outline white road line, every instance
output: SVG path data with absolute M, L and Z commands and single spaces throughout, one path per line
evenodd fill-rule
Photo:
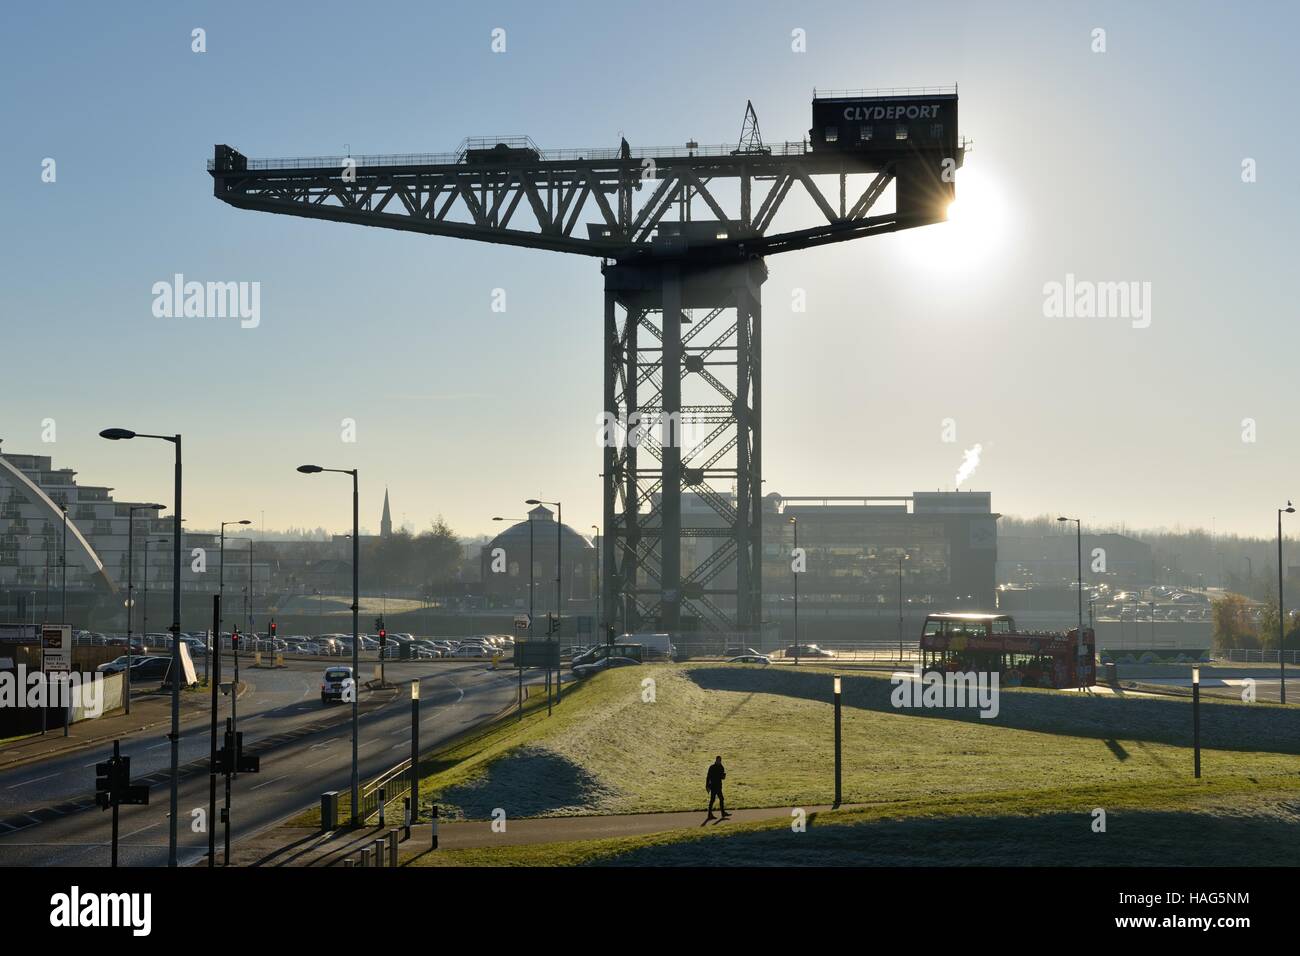
M 280 777 L 261 783 L 250 788 L 250 790 L 255 790 L 288 778 L 289 775 L 285 775 Z
M 11 790 L 34 783 L 60 776 L 60 773 L 56 772 L 40 777 L 27 780 L 10 786 L 5 789 Z
M 159 826 L 161 824 L 155 823 L 123 835 L 119 835 L 119 844 L 123 841 L 133 836 Z M 110 841 L 100 844 L 96 844 L 99 846 L 108 846 L 112 843 Z

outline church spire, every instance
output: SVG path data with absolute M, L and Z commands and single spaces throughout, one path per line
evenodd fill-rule
M 392 534 L 392 525 L 388 491 L 386 487 L 381 522 L 380 534 L 382 538 L 389 538 Z

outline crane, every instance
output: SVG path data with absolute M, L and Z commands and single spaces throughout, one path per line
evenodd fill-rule
M 603 447 L 602 623 L 632 632 L 650 627 L 672 633 L 749 634 L 762 624 L 761 288 L 767 276 L 765 257 L 943 222 L 966 144 L 956 139 L 956 88 L 814 94 L 814 127 L 806 139 L 763 145 L 752 104 L 748 104 L 739 145 L 632 149 L 624 138 L 616 148 L 543 150 L 528 137 L 466 138 L 453 153 L 250 159 L 229 145 L 217 145 L 208 166 L 216 198 L 236 208 L 597 257 L 604 277 L 603 424 L 614 425 Z M 770 227 L 793 193 L 805 196 L 814 221 L 777 232 Z M 895 186 L 895 210 L 873 211 L 889 185 Z M 823 193 L 818 177 L 834 176 L 839 195 Z

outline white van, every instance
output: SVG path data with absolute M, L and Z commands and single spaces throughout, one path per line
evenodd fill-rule
M 672 660 L 675 652 L 669 633 L 631 633 L 622 635 L 618 640 L 618 644 L 638 644 L 642 646 L 645 660 L 663 659 Z

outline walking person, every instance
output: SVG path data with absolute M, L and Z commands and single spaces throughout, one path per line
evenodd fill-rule
M 726 775 L 721 756 L 717 756 L 714 763 L 709 767 L 706 777 L 706 788 L 709 794 L 708 814 L 706 820 L 715 819 L 713 811 L 714 801 L 718 802 L 721 815 L 719 819 L 725 819 L 731 816 L 725 809 L 725 800 L 723 794 L 723 781 Z

